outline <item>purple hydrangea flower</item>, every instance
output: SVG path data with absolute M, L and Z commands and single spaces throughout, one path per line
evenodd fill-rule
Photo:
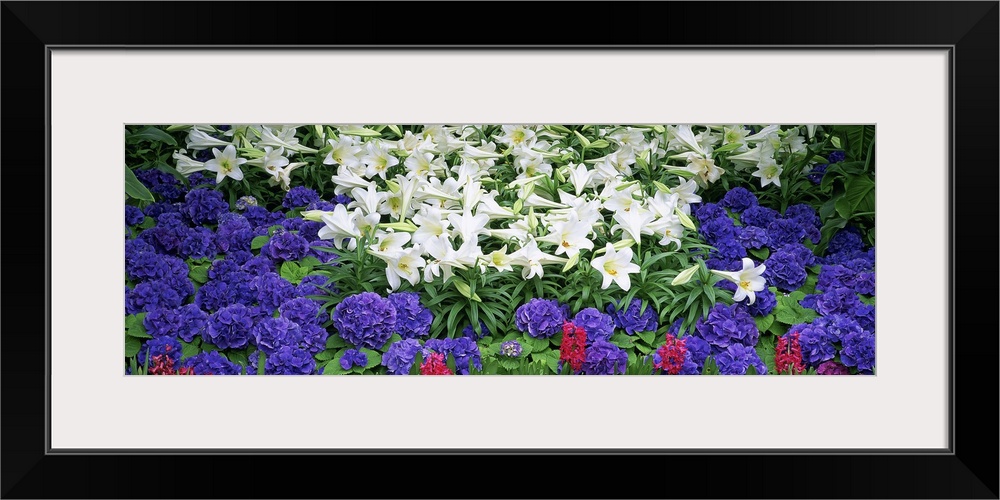
M 651 306 L 647 306 L 644 312 L 641 312 L 643 303 L 640 299 L 634 298 L 631 302 L 628 307 L 621 310 L 616 310 L 616 304 L 610 303 L 606 306 L 606 311 L 612 318 L 616 327 L 625 330 L 628 335 L 632 335 L 637 332 L 654 331 L 658 329 L 658 318 L 655 310 Z
M 155 202 L 142 209 L 145 215 L 156 220 L 160 214 L 173 212 L 174 213 L 180 213 L 180 205 L 178 202 L 177 204 L 163 201 Z
M 762 228 L 767 228 L 772 222 L 776 220 L 779 215 L 777 211 L 768 207 L 757 205 L 748 208 L 742 213 L 740 219 L 744 226 L 752 226 Z
M 846 160 L 846 153 L 843 151 L 832 151 L 827 157 L 828 162 L 831 164 L 839 163 Z
M 237 303 L 223 308 L 212 314 L 207 328 L 202 336 L 202 340 L 223 349 L 244 347 L 248 343 L 254 322 L 251 312 L 245 305 Z
M 250 285 L 251 290 L 256 291 L 256 297 L 261 307 L 269 313 L 274 311 L 283 303 L 295 297 L 296 287 L 276 273 L 268 272 L 254 278 Z
M 627 352 L 615 345 L 605 340 L 597 339 L 586 349 L 586 358 L 582 366 L 582 373 L 588 375 L 614 375 L 616 372 L 621 374 L 625 373 L 628 361 L 628 357 Z
M 396 332 L 403 338 L 427 337 L 430 333 L 430 327 L 433 320 L 433 314 L 421 304 L 419 294 L 412 292 L 396 292 L 388 295 L 387 300 L 392 303 L 396 310 Z
M 871 372 L 875 365 L 875 335 L 869 331 L 850 332 L 844 337 L 843 344 L 843 348 L 840 353 L 842 362 L 845 366 L 857 368 L 861 372 Z
M 274 235 L 261 250 L 262 254 L 265 253 L 275 261 L 299 260 L 310 252 L 309 241 L 296 233 L 286 232 Z
M 324 350 L 330 333 L 324 328 L 317 324 L 306 324 L 300 326 L 302 334 L 302 341 L 299 346 L 314 354 Z
M 404 375 L 408 374 L 414 362 L 416 354 L 421 351 L 421 346 L 418 340 L 414 339 L 403 339 L 392 344 L 382 356 L 382 363 L 387 369 L 387 374 L 400 375 Z
M 218 249 L 223 252 L 228 252 L 236 250 L 244 250 L 249 251 L 251 248 L 251 242 L 255 235 L 253 229 L 248 221 L 243 217 L 237 214 L 227 213 L 219 217 L 219 225 L 216 232 L 215 242 Z
M 182 366 L 191 370 L 196 375 L 238 375 L 242 372 L 240 366 L 231 362 L 223 356 L 217 351 L 203 352 L 186 359 L 182 362 Z
M 299 325 L 313 324 L 317 324 L 319 321 L 320 306 L 317 302 L 307 298 L 301 297 L 297 297 L 284 302 L 279 308 L 280 316 L 294 322 Z
M 802 262 L 794 252 L 787 251 L 780 249 L 770 255 L 764 263 L 765 269 L 763 276 L 769 284 L 776 287 L 781 290 L 788 292 L 794 291 L 804 284 L 808 276 Z
M 342 338 L 356 347 L 365 347 L 376 350 L 381 348 L 396 330 L 397 312 L 392 302 L 372 292 L 363 292 L 346 298 L 336 306 L 333 315 L 333 324 Z
M 758 205 L 757 197 L 747 189 L 742 187 L 734 187 L 724 195 L 723 199 L 719 204 L 724 207 L 738 213 L 742 212 L 748 208 Z
M 746 310 L 736 304 L 728 306 L 724 304 L 716 304 L 709 312 L 707 318 L 697 320 L 695 328 L 699 336 L 713 346 L 713 351 L 723 350 L 734 344 L 740 344 L 750 347 L 755 346 L 759 337 L 759 333 L 754 320 Z
M 814 324 L 801 324 L 793 326 L 789 329 L 789 332 L 798 332 L 803 361 L 814 367 L 824 361 L 833 359 L 836 353 L 836 349 L 833 344 L 834 340 L 821 325 Z
M 134 226 L 142 223 L 145 217 L 141 209 L 137 207 L 129 205 L 125 205 L 125 225 L 130 226 Z
M 297 186 L 290 189 L 286 194 L 282 202 L 282 206 L 288 210 L 299 207 L 305 207 L 314 202 L 319 201 L 320 198 L 318 194 L 315 190 L 302 186 Z
M 828 245 L 827 250 L 827 254 L 833 254 L 845 252 L 861 251 L 864 246 L 860 234 L 856 228 L 852 226 L 840 230 L 832 237 Z
M 311 375 L 316 369 L 316 365 L 315 360 L 308 351 L 297 347 L 289 346 L 283 346 L 274 353 L 266 357 L 265 370 L 265 374 L 282 375 Z
M 258 276 L 275 271 L 276 267 L 273 261 L 266 255 L 260 255 L 249 258 L 242 266 L 241 269 L 255 276 Z
M 850 371 L 847 367 L 834 361 L 827 361 L 820 364 L 817 369 L 817 374 L 822 375 L 849 375 Z
M 303 297 L 316 295 L 317 296 L 325 296 L 329 294 L 327 287 L 331 287 L 331 281 L 329 278 L 319 275 L 308 275 L 302 279 L 297 288 L 297 295 Z
M 748 249 L 756 249 L 768 246 L 770 242 L 767 232 L 762 228 L 754 226 L 745 226 L 740 228 L 737 238 L 741 245 Z
M 154 280 L 140 283 L 126 293 L 126 314 L 136 314 L 142 312 L 148 312 L 156 309 L 165 308 L 172 309 L 180 306 L 185 298 L 165 280 Z
M 732 344 L 723 351 L 718 354 L 715 359 L 720 374 L 725 375 L 745 375 L 752 364 L 758 375 L 764 375 L 768 374 L 766 365 L 762 361 L 753 347 L 745 346 L 741 344 Z
M 175 366 L 179 362 L 182 354 L 182 347 L 179 341 L 173 337 L 156 337 L 147 341 L 141 345 L 137 358 L 138 363 L 143 366 L 146 362 L 147 352 L 152 357 L 164 355 L 172 359 Z M 150 365 L 154 364 L 151 359 Z
M 190 228 L 177 248 L 177 252 L 181 257 L 198 259 L 215 256 L 216 252 L 215 239 L 213 232 L 209 229 L 204 227 Z
M 727 216 L 713 219 L 703 222 L 699 229 L 699 233 L 704 237 L 705 241 L 711 245 L 715 246 L 718 242 L 726 240 L 733 240 L 736 236 L 736 227 L 733 220 Z
M 447 358 L 449 354 L 454 357 L 456 370 L 456 374 L 463 375 L 469 374 L 470 363 L 478 370 L 482 370 L 481 357 L 478 345 L 472 340 L 466 337 L 460 337 L 458 338 L 432 339 L 427 340 L 424 346 L 424 358 L 435 352 L 443 355 Z
M 148 188 L 152 193 L 157 195 L 166 200 L 173 201 L 181 197 L 185 193 L 181 184 L 173 175 L 154 168 L 144 170 L 138 169 L 134 171 L 138 180 Z
M 499 353 L 504 356 L 515 358 L 520 356 L 522 352 L 523 348 L 519 342 L 515 340 L 512 340 L 501 343 L 500 349 Z
M 687 349 L 687 354 L 698 370 L 702 368 L 706 359 L 711 353 L 711 346 L 708 342 L 701 338 L 693 335 L 687 335 L 682 338 L 685 340 L 685 346 Z M 682 371 L 682 374 L 687 374 Z
M 229 207 L 228 203 L 224 201 L 222 193 L 213 189 L 208 189 L 200 188 L 191 190 L 185 195 L 183 204 L 180 208 L 180 212 L 184 214 L 193 225 L 212 224 L 217 222 L 219 215 L 228 211 Z
M 472 339 L 473 341 L 477 341 L 492 334 L 481 319 L 479 322 L 479 331 L 482 333 L 477 333 L 476 329 L 471 324 L 466 326 L 462 331 L 462 336 Z
M 725 209 L 714 203 L 701 203 L 695 208 L 694 213 L 696 217 L 701 224 L 704 224 L 711 220 L 722 218 L 729 218 L 725 210 Z
M 302 332 L 299 326 L 295 323 L 283 317 L 270 317 L 262 320 L 253 325 L 250 333 L 252 342 L 262 351 L 270 356 L 280 348 L 286 346 L 298 346 L 302 340 Z
M 365 367 L 368 362 L 368 357 L 366 353 L 353 349 L 347 349 L 339 362 L 343 370 L 349 370 L 356 366 Z
M 203 172 L 196 172 L 187 177 L 189 185 L 193 188 L 204 186 L 210 187 L 214 187 L 216 184 L 216 179 L 211 177 L 206 176 Z
M 615 326 L 614 321 L 610 315 L 601 312 L 595 308 L 585 308 L 578 312 L 571 322 L 576 326 L 584 328 L 587 335 L 588 343 L 598 339 L 605 340 L 609 340 L 613 334 Z
M 747 256 L 746 248 L 740 243 L 736 237 L 730 237 L 723 239 L 719 239 L 714 242 L 715 250 L 710 253 L 710 257 L 721 259 L 727 261 L 737 261 L 741 262 L 741 259 Z
M 753 304 L 750 304 L 749 301 L 740 301 L 739 303 L 747 312 L 753 316 L 760 317 L 766 316 L 772 312 L 777 304 L 777 300 L 775 294 L 768 288 L 764 288 L 763 290 L 755 292 L 755 300 Z
M 798 221 L 793 219 L 781 218 L 773 221 L 767 227 L 768 235 L 770 242 L 772 248 L 780 248 L 786 245 L 794 243 L 800 243 L 806 235 L 805 230 Z
M 515 312 L 515 324 L 519 331 L 528 333 L 532 338 L 549 338 L 562 331 L 562 327 L 568 316 L 568 306 L 560 305 L 556 300 L 535 298 L 518 307 Z
M 853 318 L 842 314 L 835 314 L 830 316 L 822 316 L 813 320 L 813 325 L 823 328 L 833 341 L 842 343 L 848 334 L 863 332 L 863 327 Z

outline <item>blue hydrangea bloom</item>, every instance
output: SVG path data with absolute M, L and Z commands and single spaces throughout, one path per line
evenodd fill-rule
M 713 346 L 713 351 L 725 349 L 734 344 L 740 344 L 750 347 L 755 346 L 759 337 L 759 333 L 754 320 L 745 309 L 735 304 L 729 306 L 720 303 L 715 305 L 709 312 L 707 318 L 698 319 L 695 325 L 695 329 L 700 337 Z
M 515 340 L 512 340 L 501 343 L 499 354 L 505 356 L 515 358 L 520 356 L 522 352 L 523 348 L 519 342 Z
M 326 277 L 318 275 L 310 275 L 305 277 L 304 277 L 297 287 L 297 295 L 302 297 L 311 296 L 325 296 L 329 294 L 328 289 L 331 285 L 331 280 Z
M 290 189 L 286 194 L 282 202 L 282 206 L 287 209 L 291 209 L 299 207 L 305 207 L 314 202 L 319 201 L 320 198 L 317 192 L 312 189 L 302 186 L 297 186 Z
M 231 362 L 223 356 L 217 351 L 203 352 L 186 359 L 182 362 L 182 366 L 192 370 L 195 375 L 239 375 L 241 372 L 241 366 Z
M 834 340 L 823 327 L 815 323 L 810 324 L 803 324 L 792 326 L 788 332 L 798 332 L 802 356 L 803 361 L 812 366 L 816 366 L 820 363 L 834 358 L 837 350 L 833 344 Z
M 724 207 L 738 213 L 742 212 L 748 208 L 758 205 L 757 197 L 750 191 L 743 187 L 734 187 L 726 193 L 719 204 Z
M 256 293 L 250 288 L 250 284 L 245 273 L 233 273 L 222 279 L 210 280 L 200 287 L 195 295 L 195 302 L 202 310 L 212 312 L 233 304 L 251 304 L 256 301 Z
M 740 228 L 737 238 L 741 245 L 748 249 L 756 249 L 768 246 L 770 242 L 766 230 L 762 228 L 754 226 L 745 226 Z
M 685 340 L 685 346 L 687 349 L 687 354 L 699 371 L 703 366 L 705 361 L 712 351 L 711 346 L 706 340 L 694 335 L 687 335 L 682 338 Z
M 827 157 L 828 162 L 831 164 L 839 163 L 846 160 L 846 153 L 843 151 L 832 151 Z
M 715 250 L 709 253 L 711 257 L 729 261 L 737 261 L 741 262 L 741 259 L 747 256 L 746 248 L 734 237 L 728 237 L 728 238 L 716 240 L 714 244 Z
M 241 269 L 255 276 L 259 276 L 268 273 L 273 272 L 277 269 L 273 261 L 267 255 L 260 255 L 249 258 L 242 266 Z
M 723 375 L 746 375 L 749 366 L 753 365 L 758 375 L 767 375 L 767 367 L 759 357 L 754 348 L 738 344 L 732 344 L 714 358 L 719 369 L 719 373 Z
M 143 251 L 135 254 L 131 261 L 126 261 L 126 276 L 133 281 L 153 280 L 162 279 L 172 274 L 171 269 L 166 260 L 167 256 L 150 251 Z
M 610 315 L 601 312 L 597 309 L 592 307 L 583 309 L 577 313 L 572 322 L 575 326 L 584 328 L 587 335 L 587 341 L 592 342 L 599 339 L 608 341 L 613 334 L 615 326 L 614 321 Z
M 300 326 L 302 334 L 302 340 L 299 346 L 314 354 L 324 350 L 330 333 L 324 328 L 317 324 L 306 324 Z
M 125 205 L 125 225 L 130 226 L 134 226 L 142 223 L 145 217 L 141 209 L 137 207 L 129 205 Z
M 628 357 L 627 352 L 623 350 L 616 345 L 601 339 L 596 339 L 586 350 L 586 357 L 581 372 L 587 375 L 614 375 L 615 373 L 624 374 L 626 370 L 628 362 Z
M 793 219 L 783 219 L 776 219 L 767 226 L 768 235 L 770 242 L 772 248 L 780 248 L 786 245 L 794 243 L 800 243 L 805 236 L 805 231 L 799 222 Z
M 473 325 L 468 325 L 463 329 L 462 334 L 465 337 L 472 339 L 473 341 L 477 341 L 492 334 L 481 319 L 479 322 L 480 332 L 482 333 L 477 333 L 475 328 L 473 328 Z
M 408 374 L 414 362 L 416 354 L 421 351 L 421 345 L 417 339 L 403 339 L 392 344 L 382 356 L 382 365 L 386 367 L 388 374 L 399 375 L 404 375 Z
M 333 315 L 333 325 L 344 340 L 357 347 L 365 347 L 376 350 L 381 348 L 396 330 L 397 314 L 395 306 L 388 300 L 372 292 L 363 292 L 346 298 L 336 306 Z
M 195 172 L 188 176 L 187 179 L 189 184 L 192 188 L 203 187 L 203 186 L 210 187 L 214 187 L 216 184 L 216 180 L 214 177 L 210 177 L 206 176 L 203 172 Z
M 157 337 L 147 341 L 141 345 L 137 358 L 138 364 L 142 365 L 146 364 L 146 358 L 147 352 L 152 357 L 164 355 L 172 358 L 175 367 L 182 357 L 182 347 L 179 341 L 173 337 Z M 152 358 L 149 363 L 153 363 Z
M 204 227 L 190 228 L 176 249 L 180 257 L 197 259 L 215 256 L 216 252 L 215 240 L 214 233 L 209 229 Z
M 518 307 L 515 312 L 515 324 L 519 331 L 528 333 L 532 338 L 549 338 L 562 331 L 563 324 L 566 320 L 569 312 L 568 306 L 560 305 L 556 300 L 548 299 L 534 298 Z
M 306 239 L 299 235 L 291 232 L 284 232 L 273 236 L 261 251 L 262 255 L 265 253 L 275 261 L 292 260 L 296 260 L 300 259 L 309 253 L 309 243 Z
M 747 312 L 753 316 L 760 317 L 766 316 L 772 312 L 776 306 L 777 300 L 775 294 L 768 288 L 764 288 L 763 290 L 755 292 L 755 301 L 751 305 L 748 300 L 738 302 Z
M 852 226 L 840 230 L 832 237 L 828 245 L 827 250 L 827 254 L 834 254 L 843 252 L 858 251 L 862 250 L 864 246 L 860 234 L 857 229 Z
M 472 340 L 466 337 L 459 337 L 457 338 L 433 339 L 427 340 L 424 346 L 423 355 L 425 359 L 432 353 L 438 353 L 443 355 L 447 358 L 449 354 L 454 357 L 456 370 L 456 374 L 463 375 L 469 374 L 470 363 L 478 370 L 482 370 L 481 357 L 478 345 Z
M 768 284 L 776 287 L 781 290 L 788 292 L 794 291 L 804 284 L 808 276 L 804 265 L 794 252 L 787 252 L 783 249 L 779 249 L 771 254 L 764 263 L 765 267 L 763 277 L 767 280 Z
M 434 318 L 430 310 L 421 304 L 419 294 L 414 292 L 396 292 L 388 295 L 387 299 L 396 307 L 396 331 L 402 338 L 411 338 L 424 337 L 430 335 L 430 327 Z
M 720 218 L 728 218 L 726 210 L 715 203 L 702 203 L 695 207 L 694 214 L 700 223 L 704 224 L 709 221 Z
M 180 213 L 180 203 L 172 203 L 164 201 L 158 201 L 147 206 L 143 209 L 144 215 L 156 219 L 157 219 L 160 214 L 173 212 L 174 213 Z
M 308 351 L 297 347 L 289 346 L 283 346 L 273 354 L 266 357 L 265 373 L 276 375 L 310 375 L 315 371 L 316 367 L 315 359 Z
M 316 301 L 303 297 L 295 297 L 283 303 L 279 308 L 280 316 L 294 322 L 299 325 L 314 324 L 319 323 L 320 306 Z
M 184 214 L 193 225 L 212 224 L 217 222 L 218 216 L 229 211 L 229 204 L 224 200 L 221 192 L 211 189 L 200 188 L 191 190 L 185 195 L 183 203 L 180 208 L 180 212 Z
M 767 228 L 773 221 L 777 219 L 779 215 L 777 211 L 768 207 L 757 205 L 746 209 L 741 215 L 740 219 L 744 226 L 751 226 L 763 228 Z
M 216 231 L 215 243 L 218 249 L 222 252 L 229 252 L 235 250 L 241 250 L 250 251 L 252 240 L 255 236 L 253 229 L 248 221 L 243 217 L 237 214 L 227 213 L 219 217 L 219 225 Z
M 844 337 L 843 344 L 843 348 L 840 353 L 841 357 L 841 362 L 846 366 L 857 368 L 861 372 L 871 372 L 875 365 L 875 338 L 874 334 L 868 331 L 863 331 L 859 332 L 851 332 Z
M 368 362 L 368 357 L 366 353 L 353 349 L 347 349 L 344 353 L 340 361 L 341 369 L 349 370 L 356 366 L 365 367 Z
M 249 340 L 254 321 L 250 310 L 245 305 L 237 303 L 225 307 L 212 314 L 207 328 L 202 336 L 204 342 L 208 342 L 222 349 L 245 347 Z
M 841 314 L 836 314 L 829 316 L 823 316 L 816 318 L 812 324 L 823 328 L 833 341 L 843 343 L 846 336 L 855 333 L 859 333 L 863 331 L 862 327 L 854 318 Z
M 699 228 L 699 232 L 704 238 L 707 243 L 714 246 L 719 242 L 725 240 L 731 240 L 736 238 L 736 227 L 734 221 L 728 217 L 720 217 L 703 222 Z
M 154 280 L 137 284 L 134 289 L 129 290 L 126 294 L 126 314 L 134 314 L 150 311 L 161 308 L 175 308 L 181 305 L 185 297 L 180 294 L 164 280 Z
M 637 332 L 654 331 L 658 329 L 658 318 L 656 312 L 652 306 L 646 306 L 645 312 L 641 312 L 642 308 L 642 301 L 636 298 L 632 300 L 628 307 L 620 311 L 616 309 L 616 304 L 610 303 L 606 306 L 606 311 L 612 318 L 616 327 L 624 330 L 628 335 L 632 335 Z
M 269 312 L 275 311 L 281 304 L 295 296 L 297 287 L 276 273 L 268 272 L 254 278 L 250 285 L 251 290 L 255 291 L 257 300 L 262 308 Z
M 259 349 L 268 355 L 272 354 L 282 347 L 287 346 L 299 346 L 302 340 L 302 332 L 299 326 L 295 323 L 280 316 L 276 318 L 274 317 L 265 318 L 255 323 L 250 330 L 251 340 Z

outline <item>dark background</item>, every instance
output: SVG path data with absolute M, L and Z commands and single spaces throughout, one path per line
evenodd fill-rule
M 4 258 L 8 280 L 0 362 L 2 393 L 2 496 L 6 498 L 46 497 L 165 498 L 196 497 L 477 497 L 998 498 L 998 442 L 996 270 L 998 163 L 998 2 L 852 2 L 564 3 L 412 3 L 174 2 L 2 2 L 0 21 L 2 70 L 2 162 L 6 189 Z M 46 199 L 45 45 L 189 45 L 412 44 L 775 45 L 953 45 L 954 78 L 953 253 L 953 299 L 955 372 L 954 454 L 916 456 L 856 454 L 820 455 L 482 455 L 414 454 L 385 456 L 148 454 L 83 456 L 45 455 L 45 227 L 41 206 Z M 701 432 L 718 437 L 734 432 L 779 432 L 788 408 L 735 409 L 732 429 L 698 429 L 697 409 L 680 408 L 670 414 L 622 415 L 622 425 L 641 425 L 653 432 Z M 122 417 L 122 432 L 227 432 L 223 416 L 202 414 L 182 401 L 165 401 L 161 408 L 138 408 Z M 144 412 L 176 412 L 177 427 L 153 430 L 143 426 Z M 843 67 L 808 71 L 800 78 L 867 78 Z M 870 415 L 846 402 L 830 401 L 831 409 L 861 422 Z M 527 423 L 485 421 L 483 430 L 495 433 Z M 587 418 L 586 410 L 566 410 L 557 418 Z M 282 423 L 262 423 L 262 432 L 281 432 Z M 81 318 L 81 335 L 98 335 Z M 234 411 L 242 418 L 253 418 L 249 406 Z M 79 359 L 79 370 L 92 369 L 90 360 Z M 401 419 L 419 418 L 417 410 L 399 415 Z M 559 420 L 540 423 L 559 432 Z M 913 251 L 918 252 L 922 237 L 915 234 Z M 477 418 L 466 409 L 455 418 Z M 566 12 L 583 13 L 571 21 Z M 137 75 L 138 79 L 170 75 Z M 794 394 L 785 399 L 794 408 Z

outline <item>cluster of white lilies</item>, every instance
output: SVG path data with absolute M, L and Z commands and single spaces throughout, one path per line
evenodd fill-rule
M 630 275 L 640 271 L 631 248 L 646 234 L 663 246 L 680 245 L 685 231 L 696 229 L 690 218 L 690 204 L 700 202 L 699 189 L 719 180 L 724 170 L 716 165 L 717 153 L 724 150 L 735 168 L 755 168 L 762 186 L 779 185 L 782 166 L 776 161 L 777 152 L 795 153 L 806 148 L 798 127 L 769 126 L 752 135 L 744 126 L 697 127 L 687 126 L 588 126 L 573 130 L 560 126 L 425 126 L 418 133 L 393 126 L 369 127 L 353 126 L 235 126 L 222 134 L 211 126 L 191 126 L 185 149 L 174 153 L 177 170 L 186 175 L 201 170 L 216 172 L 218 182 L 243 179 L 243 168 L 256 167 L 268 173 L 270 184 L 289 190 L 292 170 L 312 163 L 330 167 L 336 194 L 347 194 L 354 200 L 331 211 L 306 211 L 302 217 L 326 223 L 318 234 L 342 250 L 354 251 L 362 243 L 366 251 L 384 261 L 391 290 L 396 290 L 404 280 L 413 285 L 440 277 L 446 280 L 458 269 L 504 272 L 519 270 L 523 279 L 544 275 L 544 265 L 559 264 L 568 271 L 584 256 L 603 277 L 603 289 L 614 283 L 626 292 L 631 286 Z M 673 187 L 657 182 L 651 196 L 633 176 L 635 171 L 665 169 L 677 180 Z M 193 159 L 186 152 L 211 148 L 214 158 L 202 163 Z M 598 159 L 593 151 L 611 151 Z M 308 136 L 313 148 L 299 142 Z M 595 250 L 595 240 L 606 242 Z

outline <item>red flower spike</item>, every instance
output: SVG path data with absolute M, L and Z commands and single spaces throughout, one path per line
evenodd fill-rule
M 420 375 L 453 375 L 453 373 L 448 367 L 445 361 L 443 353 L 431 353 L 420 366 Z
M 563 326 L 564 335 L 560 347 L 560 361 L 567 363 L 575 371 L 579 371 L 586 358 L 586 331 L 581 327 L 577 327 L 569 322 L 565 322 Z
M 677 339 L 673 334 L 667 334 L 664 345 L 660 347 L 657 351 L 660 357 L 660 361 L 654 364 L 654 368 L 662 369 L 666 373 L 674 375 L 678 374 L 682 369 L 687 351 L 686 344 L 686 339 Z
M 786 336 L 792 339 L 790 343 L 784 336 L 778 338 L 775 354 L 775 365 L 778 373 L 786 373 L 799 374 L 803 372 L 805 368 L 803 363 L 798 332 L 793 332 Z

